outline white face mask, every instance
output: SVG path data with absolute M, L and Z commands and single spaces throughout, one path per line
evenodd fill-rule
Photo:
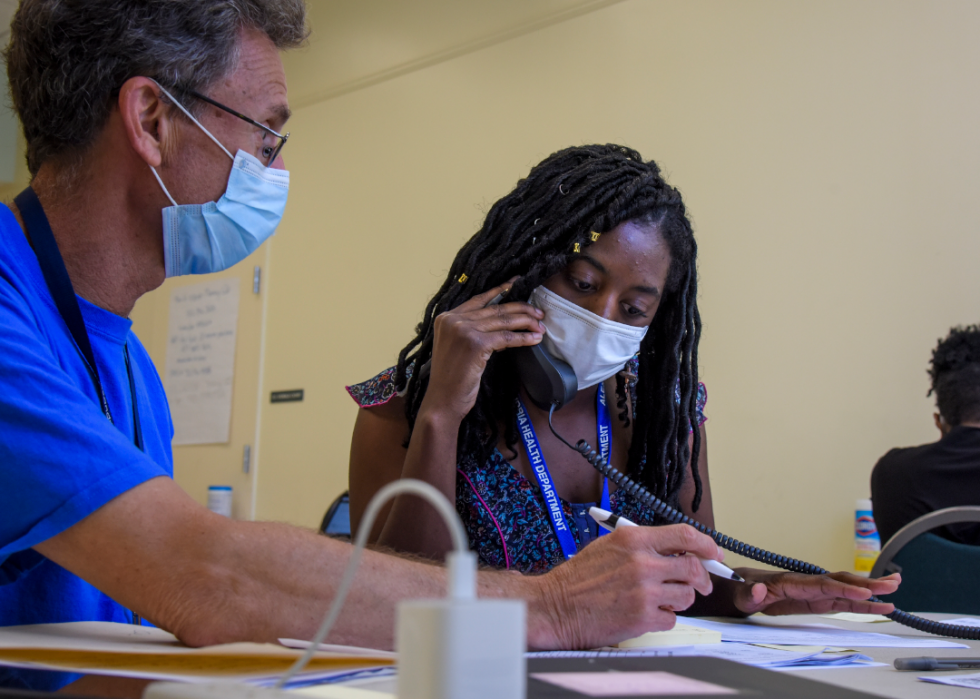
M 626 363 L 638 352 L 642 340 L 647 333 L 648 327 L 635 327 L 605 319 L 561 297 L 540 285 L 532 292 L 529 303 L 544 312 L 543 324 L 548 328 L 542 342 L 543 347 L 554 356 L 568 363 L 577 375 L 579 390 L 598 384 L 621 371 Z

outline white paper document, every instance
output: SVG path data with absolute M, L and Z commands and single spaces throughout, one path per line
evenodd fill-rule
M 976 627 L 980 627 L 980 618 L 972 617 L 963 617 L 959 618 L 946 620 L 942 620 L 942 623 L 953 625 Z
M 0 627 L 0 665 L 37 669 L 90 672 L 105 675 L 197 682 L 231 680 L 269 687 L 301 656 L 301 651 L 272 644 L 235 643 L 199 648 L 184 647 L 173 635 L 158 628 L 106 622 L 69 622 L 71 623 Z M 288 686 L 292 687 L 315 682 L 337 681 L 392 672 L 392 660 L 389 656 L 320 652 L 313 657 L 304 672 L 294 678 Z
M 239 280 L 235 277 L 175 288 L 170 292 L 169 327 L 164 380 L 174 426 L 174 445 L 225 443 L 229 442 L 236 332 L 239 302 Z
M 918 679 L 927 682 L 967 688 L 980 689 L 980 673 L 972 673 L 974 674 L 955 675 L 951 676 L 947 675 L 933 675 L 919 676 Z
M 397 659 L 397 654 L 392 651 L 386 651 L 352 646 L 322 643 L 318 647 L 318 651 L 337 653 L 347 655 L 368 655 L 374 657 L 387 657 L 393 659 Z M 278 642 L 285 647 L 290 648 L 305 650 L 311 645 L 310 641 L 297 639 L 283 638 L 278 638 Z
M 331 684 L 322 684 L 298 689 L 288 690 L 298 695 L 312 697 L 316 699 L 397 699 L 395 693 L 381 692 L 354 686 Z
M 889 634 L 847 630 L 832 626 L 816 624 L 785 626 L 770 625 L 747 620 L 736 622 L 720 622 L 686 617 L 685 623 L 721 632 L 723 641 L 730 642 L 818 646 L 908 648 L 969 648 L 963 644 L 936 638 L 894 636 Z
M 556 651 L 528 653 L 528 658 L 597 658 L 620 657 L 682 657 L 691 656 L 714 657 L 744 664 L 773 669 L 782 668 L 812 668 L 832 665 L 836 667 L 852 665 L 864 665 L 872 661 L 869 657 L 855 652 L 845 653 L 828 653 L 823 646 L 812 647 L 797 651 L 784 650 L 739 643 L 722 643 L 718 644 L 702 644 L 683 646 L 665 646 L 630 649 L 613 648 L 584 651 Z
M 872 614 L 867 614 L 848 612 L 839 612 L 835 613 L 820 615 L 826 618 L 844 621 L 863 623 L 881 623 L 891 621 L 889 618 L 882 615 Z

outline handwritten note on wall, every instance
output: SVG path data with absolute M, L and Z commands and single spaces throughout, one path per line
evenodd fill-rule
M 171 291 L 168 342 L 166 361 L 165 385 L 174 425 L 174 446 L 229 442 L 234 368 L 234 356 L 239 300 L 239 279 L 229 278 L 176 288 Z

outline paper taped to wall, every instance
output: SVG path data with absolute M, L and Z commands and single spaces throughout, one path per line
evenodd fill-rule
M 236 333 L 239 302 L 239 279 L 224 278 L 197 284 L 175 288 L 171 292 L 165 375 L 165 384 L 174 426 L 174 445 L 225 443 L 229 442 Z

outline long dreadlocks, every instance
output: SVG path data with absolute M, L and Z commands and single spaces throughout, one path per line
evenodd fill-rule
M 696 244 L 680 193 L 665 182 L 656 163 L 643 160 L 638 152 L 618 145 L 593 145 L 560 150 L 535 166 L 513 191 L 493 204 L 480 230 L 460 249 L 444 282 L 427 306 L 413 340 L 399 353 L 395 386 L 405 391 L 407 420 L 412 429 L 428 384 L 428 372 L 409 369 L 424 366 L 432 357 L 435 317 L 519 274 L 506 300 L 526 301 L 535 287 L 567 266 L 576 248 L 583 249 L 591 243 L 590 232 L 607 232 L 626 220 L 655 227 L 670 249 L 671 263 L 663 298 L 640 348 L 632 436 L 626 471 L 659 497 L 676 506 L 685 464 L 690 460 L 695 492 L 692 508 L 698 510 L 703 489 L 696 466 L 701 438 L 696 426 L 697 350 L 702 325 L 697 307 Z M 458 439 L 458 459 L 476 457 L 482 464 L 491 454 L 499 438 L 498 424 L 504 426 L 505 441 L 512 449 L 519 439 L 514 408 L 519 386 L 510 352 L 493 354 L 484 373 L 475 405 L 461 424 Z M 627 382 L 618 374 L 617 389 L 620 418 L 627 422 Z M 691 425 L 693 429 L 693 449 L 687 446 Z

